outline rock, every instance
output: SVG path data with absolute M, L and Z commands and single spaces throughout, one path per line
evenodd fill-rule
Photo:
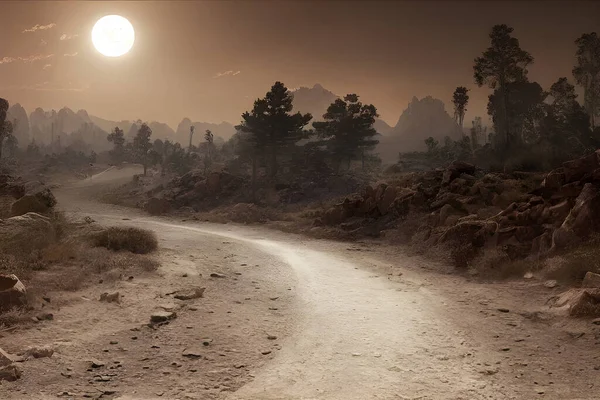
M 151 323 L 160 323 L 168 321 L 177 317 L 175 312 L 163 311 L 157 311 L 153 313 L 152 314 L 150 318 Z
M 483 246 L 488 238 L 494 233 L 496 223 L 488 223 L 484 221 L 465 221 L 467 222 L 462 222 L 446 230 L 439 240 L 441 243 L 449 241 L 457 243 L 471 244 L 477 247 Z
M 600 316 L 600 289 L 588 288 L 582 289 L 571 289 L 557 297 L 554 301 L 553 306 L 556 307 L 566 307 L 570 316 Z
M 587 182 L 580 194 L 577 198 L 573 207 L 564 221 L 560 228 L 555 231 L 553 235 L 553 247 L 558 248 L 563 248 L 577 241 L 584 240 L 591 234 L 600 231 L 600 192 L 597 187 Z
M 11 207 L 11 216 L 18 216 L 23 215 L 30 212 L 39 213 L 44 213 L 49 209 L 42 203 L 41 203 L 37 197 L 33 195 L 25 195 L 19 199 L 14 202 Z
M 148 213 L 152 215 L 162 215 L 167 213 L 170 209 L 170 204 L 168 200 L 161 198 L 151 197 L 145 205 L 145 208 Z
M 27 302 L 27 295 L 25 286 L 22 283 L 15 275 L 0 275 L 0 311 L 24 306 Z
M 381 214 L 385 215 L 396 198 L 397 194 L 396 188 L 392 186 L 386 187 L 382 196 L 378 199 L 377 203 L 377 207 Z
M 529 272 L 527 272 L 526 274 L 525 272 L 524 279 L 532 279 L 533 277 L 533 273 Z
M 90 362 L 90 367 L 93 368 L 100 368 L 106 365 L 105 364 L 103 361 L 102 361 L 95 359 L 91 359 Z
M 595 273 L 591 272 L 588 271 L 585 275 L 585 276 L 582 283 L 582 287 L 585 288 L 600 288 L 600 274 Z
M 549 288 L 555 288 L 557 285 L 557 281 L 555 280 L 548 280 L 544 282 L 544 287 Z
M 445 204 L 440 210 L 439 215 L 439 224 L 441 225 L 445 225 L 446 219 L 451 215 L 455 215 L 462 214 L 460 211 L 456 210 L 453 206 L 449 204 Z
M 23 354 L 24 357 L 29 359 L 30 358 L 42 358 L 51 357 L 54 353 L 54 349 L 50 346 L 33 346 L 26 349 Z
M 592 320 L 592 324 L 596 325 L 600 325 L 600 318 L 595 318 L 597 319 Z
M 462 174 L 472 175 L 476 172 L 476 167 L 472 164 L 460 161 L 454 161 L 447 167 L 443 173 L 442 182 L 442 186 L 448 185 Z
M 202 356 L 202 354 L 201 349 L 193 348 L 188 348 L 190 349 L 186 349 L 182 352 L 182 356 L 192 358 L 201 358 Z
M 261 352 L 262 355 L 266 355 L 271 354 L 271 350 L 266 350 Z
M 510 310 L 506 308 L 498 308 L 498 311 L 504 313 L 509 313 Z
M 600 168 L 600 164 L 598 159 L 598 155 L 596 152 L 587 156 L 581 157 L 581 158 L 565 162 L 561 165 L 564 171 L 565 178 L 565 182 L 568 183 L 576 181 L 584 177 L 584 175 L 591 173 L 598 168 Z
M 3 250 L 9 254 L 16 254 L 31 253 L 32 251 L 42 249 L 54 241 L 55 237 L 55 232 L 49 218 L 36 213 L 28 213 L 23 215 L 0 220 L 0 241 L 3 245 Z
M 500 207 L 488 207 L 478 208 L 476 212 L 478 217 L 483 220 L 491 218 L 497 215 L 503 211 Z
M 100 295 L 100 301 L 109 303 L 114 302 L 116 303 L 120 303 L 120 293 L 118 292 L 111 293 L 105 292 Z
M 552 219 L 552 222 L 557 224 L 557 226 L 561 226 L 571 209 L 571 204 L 567 199 L 557 204 L 548 208 L 549 217 Z
M 340 204 L 330 208 L 324 212 L 320 219 L 323 223 L 330 226 L 337 225 L 341 223 L 348 217 L 347 212 Z
M 554 189 L 558 189 L 562 187 L 565 183 L 565 174 L 563 168 L 559 168 L 552 171 L 546 176 L 541 185 L 543 188 Z
M 15 361 L 15 357 L 14 357 L 0 348 L 0 367 L 3 367 L 11 364 Z
M 19 368 L 13 364 L 12 364 L 0 368 L 0 381 L 14 381 L 18 380 L 21 376 L 21 372 Z
M 95 222 L 95 220 L 88 216 L 87 215 L 84 219 L 84 222 L 88 223 L 86 224 L 90 224 L 94 222 Z
M 455 193 L 447 192 L 437 196 L 435 200 L 431 203 L 430 207 L 433 211 L 440 208 L 447 204 L 453 207 L 458 210 L 462 210 L 464 207 L 460 200 L 461 196 Z
M 272 335 L 268 335 L 267 338 L 269 340 L 276 340 L 277 338 L 277 336 Z
M 203 297 L 203 296 L 205 289 L 203 286 L 202 288 L 198 288 L 188 289 L 182 290 L 175 292 L 174 297 L 175 299 L 184 300 L 190 300 Z

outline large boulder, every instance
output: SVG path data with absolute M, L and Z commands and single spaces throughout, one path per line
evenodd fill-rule
M 550 172 L 545 178 L 542 182 L 541 187 L 549 189 L 558 189 L 562 187 L 565 183 L 566 179 L 565 177 L 565 173 L 563 168 L 559 168 Z
M 476 171 L 476 167 L 472 164 L 460 161 L 454 161 L 447 167 L 443 173 L 442 181 L 442 185 L 449 185 L 454 179 L 459 178 L 463 174 L 473 175 Z
M 554 302 L 553 306 L 566 309 L 569 315 L 578 317 L 589 316 L 596 316 L 600 315 L 600 289 L 588 288 L 582 289 L 572 289 L 560 295 Z
M 567 246 L 579 240 L 588 238 L 590 234 L 600 231 L 600 192 L 598 188 L 589 183 L 584 186 L 582 191 L 575 201 L 575 204 L 562 224 L 554 233 L 553 238 L 553 247 L 562 248 Z
M 170 210 L 170 204 L 168 200 L 161 198 L 152 197 L 146 202 L 145 208 L 148 213 L 152 215 L 162 215 L 166 213 Z
M 14 202 L 11 207 L 11 216 L 18 216 L 23 215 L 30 212 L 37 213 L 44 213 L 48 211 L 48 207 L 44 204 L 34 195 L 25 195 L 19 199 Z
M 562 165 L 564 172 L 565 179 L 566 183 L 574 182 L 581 179 L 587 174 L 589 174 L 600 167 L 597 151 L 587 156 L 581 157 L 581 158 L 565 162 Z
M 14 275 L 0 275 L 0 311 L 5 311 L 17 307 L 21 307 L 27 304 L 26 292 L 26 288 L 18 278 Z M 2 366 L 1 362 L 2 354 L 0 354 L 0 366 Z
M 600 289 L 600 274 L 595 273 L 591 272 L 588 271 L 585 276 L 582 283 L 582 287 L 587 288 L 596 288 Z
M 55 230 L 49 218 L 36 213 L 28 213 L 23 215 L 0 220 L 0 251 L 11 254 L 19 254 L 28 253 L 34 250 L 44 248 L 55 240 Z

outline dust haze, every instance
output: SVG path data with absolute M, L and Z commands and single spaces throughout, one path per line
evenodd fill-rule
M 68 2 L 8 2 L 2 6 L 0 33 L 10 40 L 0 46 L 0 397 L 10 399 L 102 399 L 353 400 L 376 399 L 597 399 L 600 366 L 600 248 L 600 39 L 595 2 L 406 2 L 246 2 Z M 105 15 L 120 15 L 121 29 L 90 32 Z

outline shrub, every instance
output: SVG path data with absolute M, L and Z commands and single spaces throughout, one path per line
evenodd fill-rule
M 93 246 L 98 247 L 103 247 L 115 251 L 125 250 L 137 254 L 145 254 L 154 251 L 158 248 L 158 241 L 155 233 L 149 230 L 133 227 L 110 227 L 102 231 L 93 233 L 91 236 Z

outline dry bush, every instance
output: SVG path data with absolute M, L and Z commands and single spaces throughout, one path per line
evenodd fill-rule
M 577 282 L 582 280 L 587 272 L 600 273 L 600 235 L 595 235 L 585 242 L 573 248 L 568 249 L 544 261 L 543 274 L 547 279 L 553 279 L 564 282 Z
M 535 261 L 517 260 L 511 260 L 509 256 L 503 251 L 499 249 L 486 250 L 473 260 L 471 264 L 471 272 L 483 279 L 505 279 L 519 277 L 523 277 L 525 273 L 537 270 L 541 267 L 540 263 Z
M 1 312 L 0 315 L 0 331 L 9 327 L 20 324 L 30 321 L 31 316 L 24 310 L 20 308 L 13 308 L 13 309 Z
M 115 251 L 125 250 L 137 254 L 145 254 L 155 251 L 158 247 L 158 240 L 154 232 L 145 229 L 133 227 L 110 227 L 101 231 L 91 234 L 92 245 L 96 247 L 103 247 Z

